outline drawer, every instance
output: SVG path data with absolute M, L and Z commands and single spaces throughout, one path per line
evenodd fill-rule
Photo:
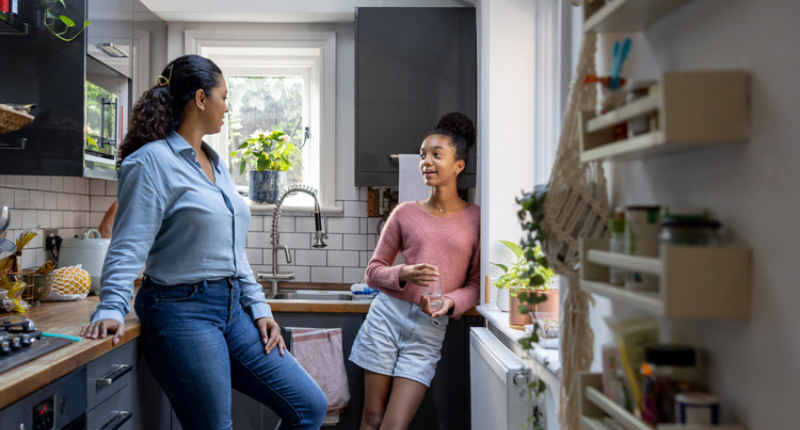
M 137 361 L 137 341 L 134 340 L 117 347 L 108 353 L 87 364 L 87 409 L 91 410 L 125 386 L 130 384 L 135 373 Z
M 87 430 L 121 430 L 133 427 L 133 387 L 126 385 L 105 400 L 92 410 L 87 413 Z

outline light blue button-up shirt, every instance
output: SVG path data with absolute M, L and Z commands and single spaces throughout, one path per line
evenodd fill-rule
M 203 141 L 203 147 L 214 169 L 215 183 L 210 182 L 197 161 L 194 149 L 175 131 L 165 138 L 148 143 L 125 159 L 119 170 L 118 205 L 112 237 L 105 260 L 101 281 L 100 303 L 93 314 L 91 322 L 110 317 L 121 322 L 130 310 L 129 302 L 133 292 L 133 283 L 146 261 L 145 274 L 161 285 L 191 284 L 204 280 L 239 277 L 242 284 L 242 305 L 254 319 L 273 316 L 260 285 L 256 282 L 244 251 L 246 237 L 251 217 L 248 205 L 238 193 L 232 178 L 215 151 Z

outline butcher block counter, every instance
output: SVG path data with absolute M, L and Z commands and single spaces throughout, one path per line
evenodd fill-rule
M 111 335 L 104 339 L 95 340 L 83 339 L 56 350 L 32 361 L 0 374 L 0 410 L 29 394 L 66 375 L 95 359 L 113 350 Z M 39 331 L 79 337 L 81 327 L 87 324 L 99 301 L 99 297 L 91 296 L 85 300 L 69 302 L 44 302 L 24 316 L 32 320 Z M 267 300 L 274 313 L 317 313 L 324 314 L 339 313 L 364 314 L 368 312 L 371 301 L 354 301 L 348 300 L 326 301 L 296 300 Z M 138 338 L 141 332 L 140 322 L 135 313 L 131 311 L 125 319 L 125 334 L 118 346 Z M 292 284 L 284 287 L 298 289 L 342 289 L 343 285 L 303 284 Z M 466 315 L 478 315 L 473 308 Z M 0 314 L 1 320 L 10 314 Z M 281 324 L 281 316 L 276 314 L 276 318 Z

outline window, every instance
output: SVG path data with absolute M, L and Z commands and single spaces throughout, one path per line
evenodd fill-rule
M 287 173 L 287 182 L 308 185 L 318 189 L 322 208 L 335 208 L 335 87 L 334 60 L 335 34 L 329 33 L 296 35 L 278 34 L 255 35 L 252 33 L 186 31 L 187 51 L 208 57 L 222 69 L 228 88 L 229 114 L 221 133 L 205 138 L 227 164 L 240 192 L 247 193 L 249 174 L 239 175 L 239 160 L 228 155 L 246 139 L 259 132 L 282 131 L 290 136 L 290 142 L 302 148 L 298 158 L 301 163 Z M 283 205 L 293 208 L 311 208 L 314 201 L 304 193 L 287 199 Z

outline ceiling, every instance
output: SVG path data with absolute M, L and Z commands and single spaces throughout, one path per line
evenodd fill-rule
M 303 23 L 326 22 L 352 22 L 354 18 L 354 8 L 359 7 L 455 7 L 474 6 L 478 0 L 230 0 L 225 2 L 217 0 L 141 0 L 146 6 L 163 20 L 167 22 L 240 22 Z

